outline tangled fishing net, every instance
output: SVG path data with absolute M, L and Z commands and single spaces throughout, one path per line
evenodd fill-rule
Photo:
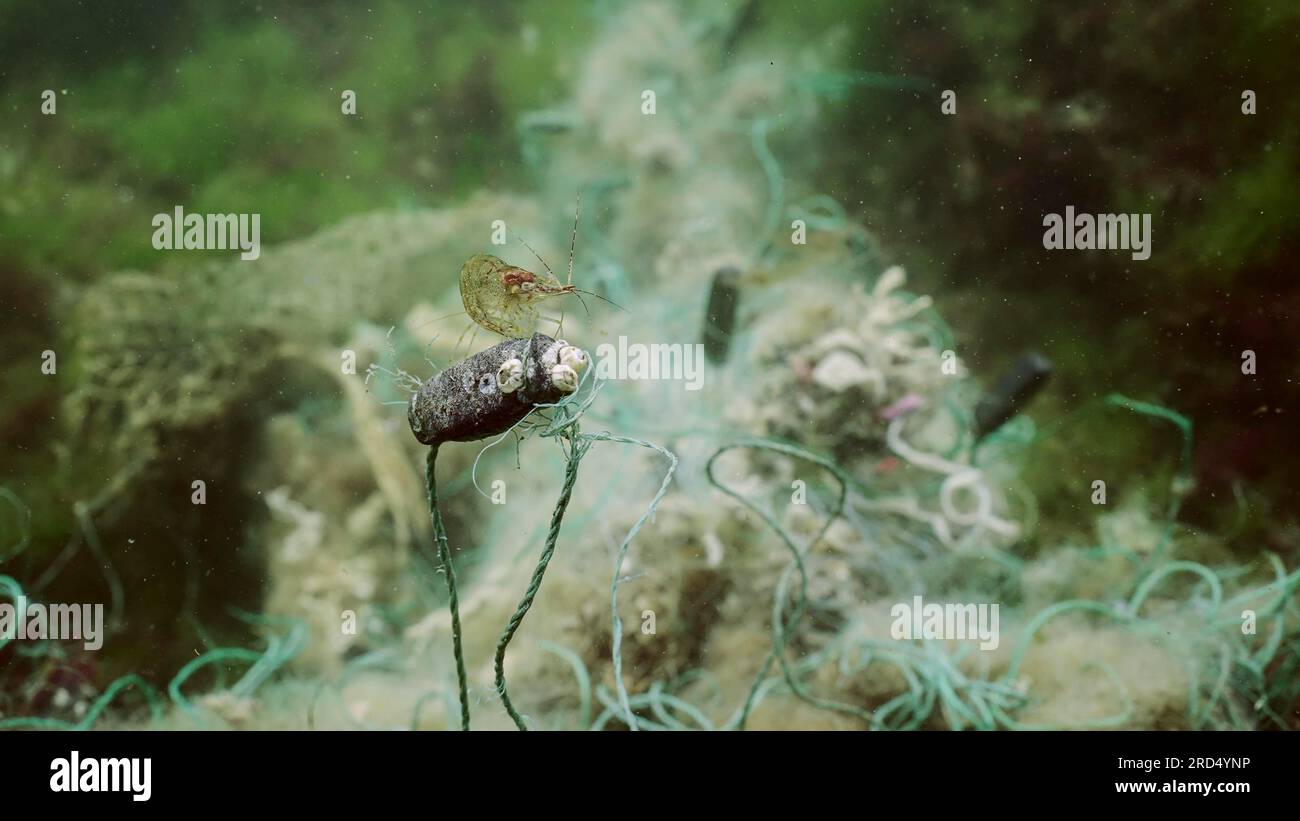
M 568 105 L 527 115 L 517 126 L 537 194 L 482 194 L 447 210 L 365 215 L 247 261 L 168 274 L 121 273 L 92 286 L 79 300 L 81 384 L 69 399 L 70 443 L 99 442 L 82 513 L 90 518 L 123 503 L 184 432 L 216 428 L 227 413 L 287 384 L 315 386 L 260 419 L 258 447 L 244 446 L 244 484 L 265 506 L 245 527 L 265 555 L 265 612 L 238 614 L 264 637 L 259 647 L 207 646 L 159 687 L 134 674 L 74 697 L 59 718 L 23 714 L 22 683 L 1 681 L 0 726 L 417 727 L 495 727 L 627 729 L 843 728 L 847 729 L 1256 728 L 1292 726 L 1300 687 L 1300 574 L 1272 555 L 1242 563 L 1178 520 L 1178 502 L 1190 484 L 1191 422 L 1171 410 L 1116 395 L 1083 409 L 1173 443 L 1178 467 L 1161 509 L 1136 495 L 1102 509 L 1093 543 L 1039 544 L 1033 495 L 1018 473 L 1038 441 L 1071 435 L 1069 418 L 1040 430 L 1024 415 L 979 441 L 971 432 L 978 382 L 952 354 L 958 346 L 928 298 L 908 292 L 906 274 L 836 202 L 803 190 L 821 104 L 845 84 L 890 81 L 834 73 L 834 50 L 725 60 L 726 21 L 692 23 L 670 3 L 651 3 L 615 18 L 589 54 Z M 540 409 L 508 437 L 443 447 L 435 465 L 405 430 L 403 406 L 413 385 L 466 354 L 454 276 L 500 218 L 550 259 L 563 258 L 575 187 L 584 201 L 575 283 L 627 307 L 627 312 L 565 313 L 564 337 L 590 351 L 617 340 L 696 343 L 707 328 L 706 295 L 717 271 L 736 270 L 740 304 L 722 362 L 709 366 L 699 392 L 673 380 L 589 379 L 564 403 Z M 983 651 L 970 641 L 895 638 L 891 608 L 914 598 L 1001 604 L 1001 641 Z M 456 573 L 459 625 L 447 610 L 449 559 Z M 343 350 L 356 352 L 360 375 L 339 370 Z M 641 114 L 642 89 L 656 91 L 656 114 Z M 806 223 L 807 244 L 789 242 L 792 220 Z M 528 262 L 517 243 L 501 250 L 506 261 Z M 18 579 L 2 577 L 6 599 L 22 593 Z

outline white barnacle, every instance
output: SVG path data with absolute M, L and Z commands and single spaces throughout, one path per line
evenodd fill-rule
M 564 393 L 572 393 L 577 390 L 579 379 L 577 371 L 568 365 L 564 364 L 556 364 L 550 371 L 552 385 Z
M 584 372 L 589 363 L 589 358 L 586 352 L 581 349 L 574 346 L 564 346 L 559 349 L 558 356 L 558 363 L 569 366 L 578 374 Z
M 523 363 L 519 358 L 510 358 L 502 363 L 497 374 L 497 381 L 500 392 L 504 394 L 512 393 L 523 385 L 525 371 Z
M 568 347 L 568 343 L 563 340 L 556 340 L 555 342 L 544 349 L 541 355 L 540 360 L 542 367 L 548 370 L 559 363 L 559 357 L 560 353 L 564 348 Z

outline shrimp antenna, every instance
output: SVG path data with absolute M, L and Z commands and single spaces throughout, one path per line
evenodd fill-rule
M 418 324 L 415 328 L 421 328 L 429 324 L 451 318 L 457 316 L 464 315 L 468 312 L 462 310 L 462 311 L 457 312 L 433 319 L 427 320 Z
M 573 288 L 573 293 L 578 294 L 586 294 L 606 302 L 622 311 L 627 312 L 627 309 L 615 302 L 597 293 L 583 289 Z
M 578 298 L 579 301 L 582 305 L 587 316 L 590 317 L 590 309 L 575 288 L 571 293 Z
M 558 279 L 543 258 L 520 236 L 519 240 L 528 250 L 534 254 L 545 269 L 553 278 Z
M 571 286 L 574 269 L 576 242 L 576 237 L 578 232 L 581 203 L 581 189 L 578 189 L 575 210 L 575 219 L 571 242 L 570 255 L 568 265 L 568 280 L 566 284 Z

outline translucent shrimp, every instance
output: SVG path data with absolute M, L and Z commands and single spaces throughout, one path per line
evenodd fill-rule
M 462 267 L 459 279 L 460 291 L 465 312 L 479 326 L 503 336 L 515 338 L 531 335 L 540 319 L 536 304 L 546 298 L 570 294 L 579 295 L 579 289 L 572 284 L 580 202 L 579 197 L 569 258 L 567 283 L 562 285 L 543 259 L 534 250 L 546 273 L 538 274 L 510 264 L 493 255 L 478 254 L 470 258 Z
M 522 337 L 530 335 L 535 329 L 539 319 L 536 303 L 544 298 L 577 292 L 573 285 L 562 285 L 550 271 L 540 275 L 509 264 L 495 256 L 477 253 L 462 266 L 459 283 L 463 305 L 468 316 L 481 327 L 507 337 Z

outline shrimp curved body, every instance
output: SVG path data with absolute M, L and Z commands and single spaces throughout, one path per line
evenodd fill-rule
M 539 274 L 509 264 L 497 257 L 486 254 L 477 254 L 466 261 L 461 270 L 459 280 L 462 301 L 466 312 L 475 323 L 488 330 L 510 338 L 526 337 L 535 331 L 539 316 L 535 303 L 549 297 L 571 293 L 576 289 L 571 285 L 562 285 L 550 271 Z

